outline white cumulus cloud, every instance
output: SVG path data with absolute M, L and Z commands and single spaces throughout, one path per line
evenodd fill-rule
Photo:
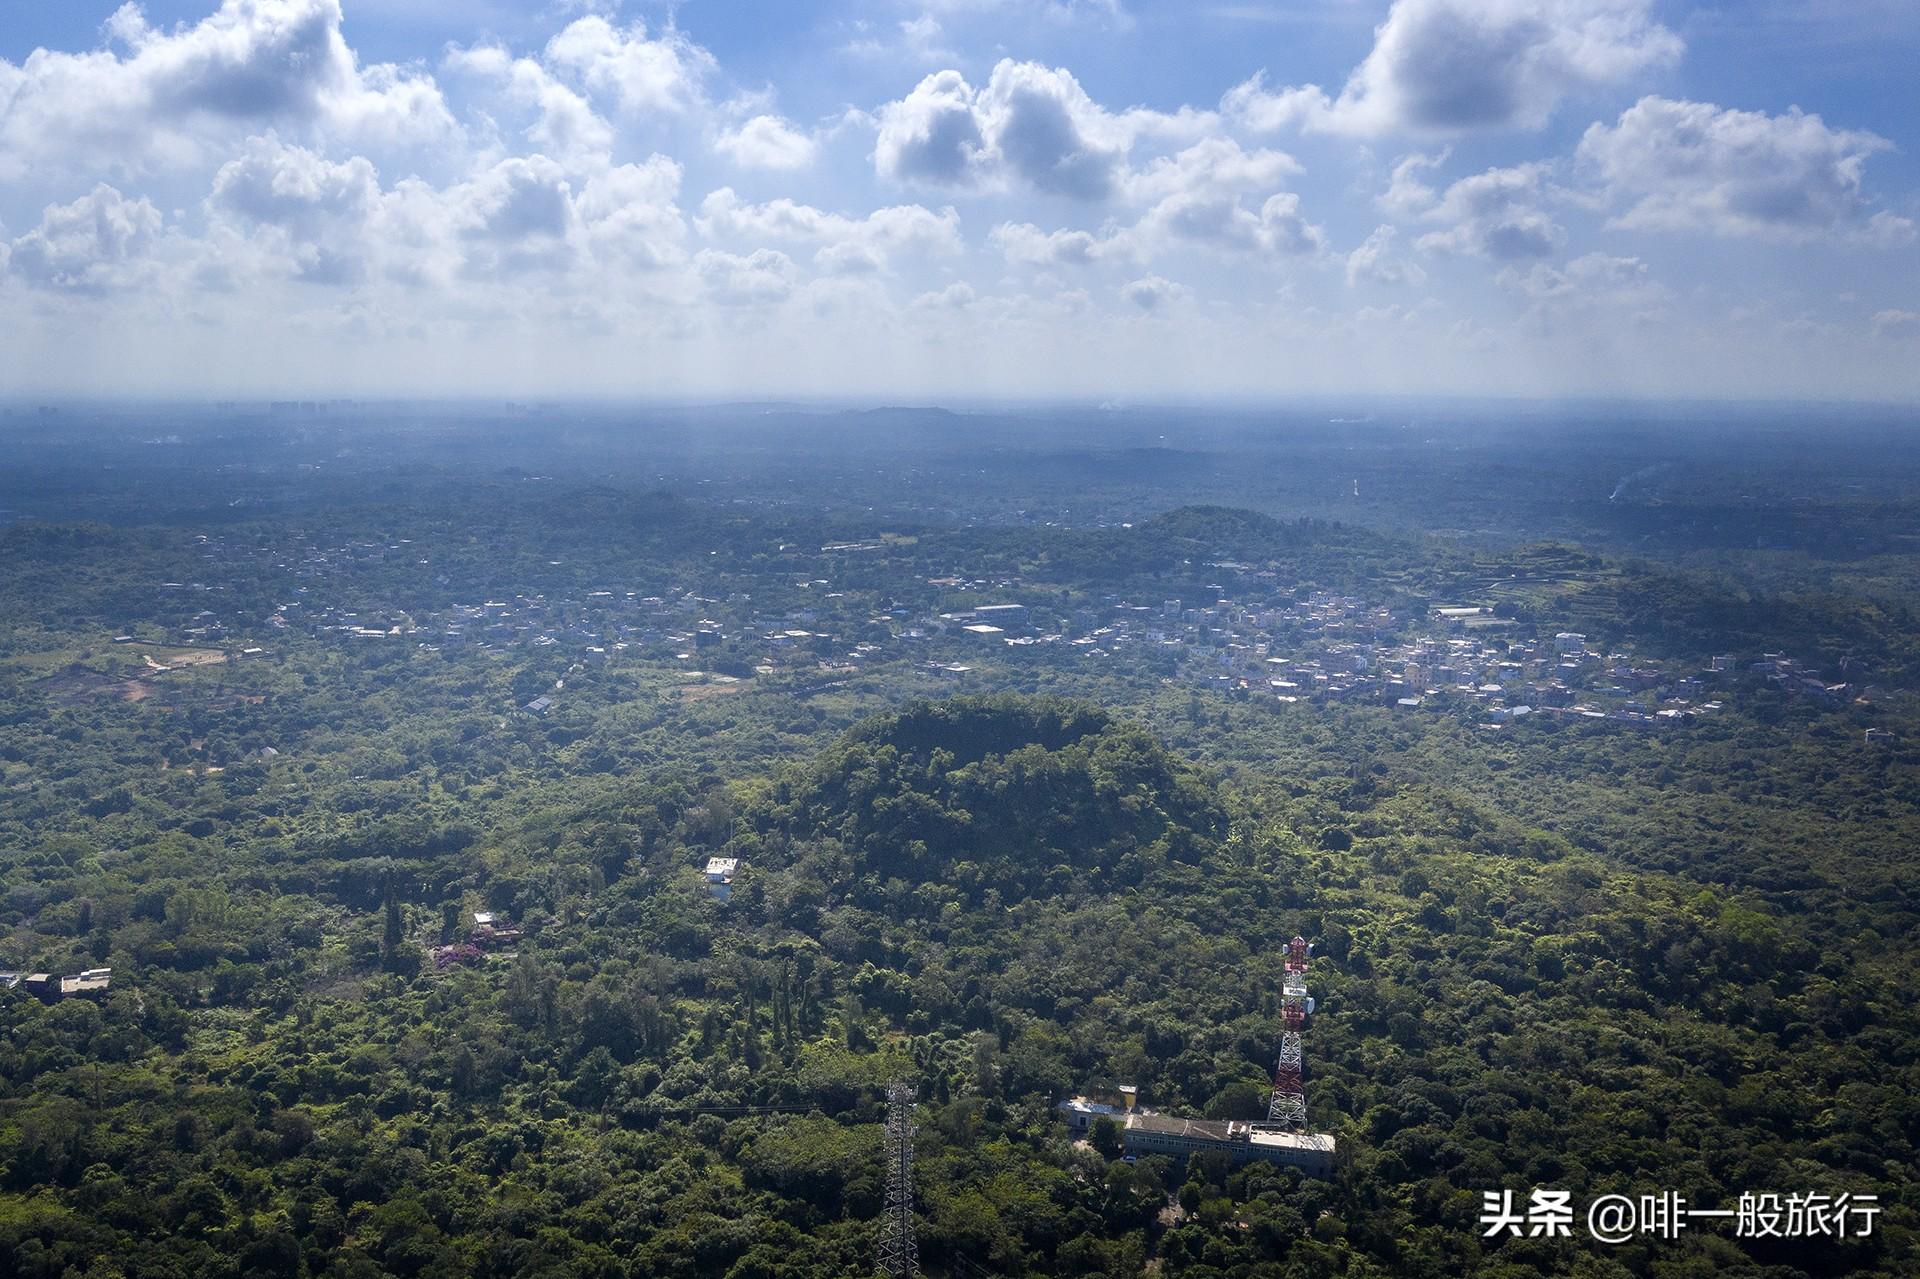
M 1558 267 L 1536 262 L 1525 271 L 1510 267 L 1498 275 L 1499 285 L 1538 302 L 1587 305 L 1599 303 L 1622 304 L 1649 304 L 1665 296 L 1665 291 L 1650 279 L 1648 266 L 1638 258 L 1590 252 Z
M 1030 223 L 1002 223 L 989 232 L 989 244 L 1000 251 L 1010 264 L 1032 266 L 1085 266 L 1114 253 L 1119 246 L 1114 236 L 1101 237 L 1085 230 L 1063 229 L 1048 232 Z
M 1185 286 L 1156 275 L 1151 275 L 1128 282 L 1119 290 L 1122 297 L 1144 312 L 1153 312 L 1162 309 L 1175 302 L 1190 296 L 1190 290 Z
M 382 194 L 376 169 L 364 156 L 337 163 L 271 136 L 250 139 L 242 155 L 220 167 L 207 202 L 213 218 L 254 237 L 265 259 L 279 262 L 295 277 L 312 283 L 351 283 L 362 279 L 368 270 L 369 224 L 379 211 Z
M 99 184 L 87 195 L 68 204 L 47 206 L 38 225 L 12 243 L 9 268 L 31 285 L 60 292 L 99 294 L 136 283 L 151 264 L 149 255 L 162 231 L 163 217 L 149 200 L 129 198 L 110 185 Z
M 384 64 L 364 68 L 342 38 L 339 0 L 224 0 L 217 11 L 199 22 L 164 32 L 148 25 L 137 5 L 122 6 L 107 25 L 118 47 L 71 53 L 37 49 L 18 65 L 0 59 L 0 178 L 17 178 L 31 169 L 81 169 L 133 173 L 178 167 L 198 160 L 210 145 L 272 127 L 315 132 L 369 145 L 410 145 L 442 138 L 456 129 L 438 88 L 430 80 Z
M 674 266 L 684 258 L 685 220 L 677 204 L 683 172 L 679 163 L 657 153 L 643 162 L 615 166 L 590 176 L 574 202 L 577 224 L 591 258 L 605 266 L 621 265 L 653 271 Z
M 912 304 L 917 309 L 939 311 L 964 311 L 976 301 L 976 293 L 970 284 L 962 281 L 951 284 L 940 290 L 926 292 L 915 298 Z
M 1389 192 L 1388 201 L 1444 227 L 1419 237 L 1418 248 L 1429 251 L 1466 254 L 1507 261 L 1542 258 L 1556 252 L 1565 241 L 1565 231 L 1545 209 L 1548 166 L 1538 163 L 1491 169 L 1454 182 L 1424 208 L 1417 208 L 1418 193 L 1426 189 L 1405 178 L 1406 163 L 1396 171 L 1396 189 Z
M 461 288 L 539 274 L 555 280 L 575 272 L 601 283 L 684 263 L 685 222 L 676 204 L 680 166 L 658 154 L 641 163 L 602 167 L 582 181 L 545 156 L 508 157 L 442 189 L 412 177 L 384 189 L 374 166 L 364 156 L 336 162 L 272 136 L 250 139 L 243 154 L 220 168 L 206 202 L 210 236 L 202 248 L 223 258 L 224 273 L 249 282 L 282 277 L 314 285 L 426 287 L 456 299 Z
M 743 167 L 773 170 L 796 170 L 808 167 L 817 151 L 814 140 L 777 116 L 762 114 L 755 116 L 736 127 L 722 132 L 714 144 L 718 150 Z
M 1683 46 L 1678 36 L 1652 18 L 1653 0 L 1395 0 L 1370 52 L 1336 96 L 1312 84 L 1273 91 L 1257 76 L 1227 93 L 1221 109 L 1255 130 L 1298 127 L 1356 134 L 1442 133 L 1541 128 L 1566 96 L 1618 83 L 1676 62 Z
M 765 304 L 782 301 L 792 293 L 798 270 L 790 258 L 776 250 L 760 249 L 744 256 L 707 248 L 695 255 L 694 264 L 710 298 L 725 305 Z
M 854 274 L 885 269 L 897 254 L 946 255 L 961 251 L 959 214 L 950 207 L 935 211 L 919 205 L 899 205 L 878 209 L 863 218 L 848 217 L 782 198 L 758 204 L 742 200 L 731 187 L 721 187 L 703 199 L 695 224 L 708 239 L 728 239 L 750 243 L 770 241 L 815 244 L 815 264 L 833 274 Z
M 1774 115 L 1649 96 L 1627 109 L 1612 126 L 1600 122 L 1588 128 L 1577 149 L 1578 166 L 1613 200 L 1626 206 L 1611 222 L 1616 227 L 1658 231 L 1695 231 L 1786 240 L 1844 237 L 1886 243 L 1904 243 L 1914 239 L 1914 223 L 1885 211 L 1874 212 L 1863 188 L 1863 171 L 1870 156 L 1892 148 L 1887 140 L 1869 132 L 1830 128 L 1819 116 L 1794 109 Z
M 550 39 L 544 50 L 544 62 L 558 71 L 572 74 L 590 91 L 608 95 L 625 111 L 681 113 L 702 103 L 705 83 L 717 67 L 713 55 L 671 26 L 654 36 L 641 21 L 619 28 L 603 16 L 593 15 L 576 20 Z
M 974 109 L 974 91 L 958 70 L 945 70 L 925 77 L 905 98 L 881 108 L 875 154 L 876 167 L 881 176 L 897 181 L 948 186 L 971 185 L 985 142 Z
M 615 137 L 612 127 L 593 107 L 582 92 L 565 83 L 536 58 L 515 57 L 496 45 L 451 50 L 446 59 L 447 70 L 468 75 L 491 85 L 500 95 L 500 103 L 526 119 L 522 135 L 541 153 L 566 158 L 578 164 L 593 164 L 609 154 Z
M 1391 286 L 1417 285 L 1425 279 L 1425 272 L 1418 264 L 1393 251 L 1398 232 L 1394 226 L 1383 224 L 1375 229 L 1364 242 L 1349 253 L 1345 264 L 1346 279 L 1350 288 L 1369 283 Z
M 959 188 L 977 187 L 1021 189 L 1083 201 L 1106 200 L 1125 185 L 1129 150 L 1141 138 L 1192 139 L 1217 126 L 1211 114 L 1185 109 L 1170 114 L 1137 108 L 1112 113 L 1092 100 L 1069 70 L 1004 58 L 995 66 L 985 87 L 976 90 L 958 70 L 944 70 L 925 77 L 906 97 L 881 107 L 874 156 L 877 172 L 888 180 Z
M 1221 250 L 1289 255 L 1314 252 L 1324 245 L 1324 232 L 1304 219 L 1297 194 L 1281 191 L 1259 196 L 1300 168 L 1290 157 L 1272 150 L 1247 151 L 1228 138 L 1205 139 L 1173 155 L 1159 158 L 1128 183 L 1134 198 L 1154 201 L 1133 232 L 1145 245 L 1160 246 L 1171 240 Z M 1248 194 L 1259 203 L 1249 207 Z

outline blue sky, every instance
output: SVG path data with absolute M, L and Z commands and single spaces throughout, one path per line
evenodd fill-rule
M 499 0 L 170 0 L 139 5 L 0 0 L 0 394 L 1055 397 L 1114 401 L 1373 393 L 1920 399 L 1920 25 L 1908 0 L 1760 0 L 1716 6 L 1636 0 L 894 0 L 503 3 Z

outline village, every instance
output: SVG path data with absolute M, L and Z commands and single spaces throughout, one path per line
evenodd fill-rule
M 1649 727 L 1681 725 L 1717 714 L 1744 688 L 1768 688 L 1827 707 L 1883 701 L 1890 691 L 1844 668 L 1841 681 L 1786 652 L 1722 653 L 1703 663 L 1660 661 L 1579 632 L 1521 624 L 1480 602 L 1395 607 L 1355 594 L 1300 590 L 1253 566 L 1219 562 L 1221 581 L 1173 598 L 1073 594 L 1004 575 L 947 574 L 902 580 L 889 591 L 841 589 L 828 576 L 771 580 L 719 569 L 710 584 L 650 587 L 609 581 L 576 591 L 505 592 L 468 601 L 351 606 L 328 599 L 362 567 L 431 554 L 407 540 L 284 549 L 228 545 L 215 535 L 200 534 L 199 551 L 209 561 L 268 559 L 293 579 L 265 614 L 200 609 L 156 641 L 222 647 L 240 664 L 275 658 L 276 637 L 493 657 L 542 649 L 581 667 L 636 660 L 667 665 L 690 683 L 725 692 L 761 679 L 796 693 L 880 668 L 906 668 L 961 687 L 988 686 L 1002 668 L 1038 663 L 1094 675 L 1156 677 L 1276 705 L 1376 704 L 1408 713 L 1451 712 L 1495 730 L 1533 717 Z M 517 714 L 545 717 L 567 701 L 566 679 L 513 706 Z M 886 546 L 873 540 L 821 546 L 828 565 Z M 200 582 L 163 582 L 159 589 L 217 598 L 234 588 Z
M 517 649 L 547 649 L 583 665 L 634 657 L 679 665 L 688 679 L 723 688 L 761 676 L 789 676 L 789 689 L 902 662 L 960 687 L 987 682 L 998 665 L 1042 662 L 1108 674 L 1159 670 L 1193 686 L 1275 703 L 1374 703 L 1407 712 L 1455 711 L 1496 730 L 1534 715 L 1650 728 L 1682 724 L 1719 712 L 1742 683 L 1833 706 L 1884 699 L 1888 690 L 1850 678 L 1837 682 L 1787 653 L 1728 653 L 1703 664 L 1662 663 L 1576 632 L 1519 626 L 1483 602 L 1397 610 L 1351 593 L 1297 593 L 1266 570 L 1219 562 L 1223 582 L 1173 600 L 1109 593 L 1095 599 L 1036 589 L 1013 577 L 953 573 L 903 582 L 891 596 L 872 590 L 838 590 L 828 577 L 767 582 L 733 571 L 694 591 L 605 584 L 573 593 L 511 593 L 434 607 L 350 607 L 326 600 L 329 586 L 360 568 L 427 554 L 412 542 L 304 545 L 295 553 L 229 545 L 202 533 L 204 559 L 269 555 L 293 583 L 267 616 L 224 616 L 204 608 L 167 641 L 226 646 L 240 662 L 271 657 L 274 636 L 300 634 L 322 640 L 504 655 Z M 522 714 L 548 714 L 565 698 L 564 680 L 515 707 Z M 828 565 L 884 547 L 874 540 L 820 546 Z M 224 593 L 201 582 L 164 582 L 163 590 Z

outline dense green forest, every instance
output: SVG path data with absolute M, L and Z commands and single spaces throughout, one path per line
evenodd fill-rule
M 0 536 L 0 968 L 113 973 L 101 998 L 0 995 L 0 1272 L 28 1277 L 840 1276 L 870 1272 L 881 1198 L 884 1085 L 916 1083 L 922 1264 L 932 1275 L 1886 1277 L 1914 1273 L 1920 1082 L 1913 875 L 1920 793 L 1903 694 L 1917 629 L 1898 603 L 1799 579 L 1765 588 L 1694 562 L 1615 559 L 1562 544 L 1485 547 L 1203 505 L 1080 530 L 766 513 L 611 487 L 513 497 L 508 481 L 224 527 L 19 524 Z M 1755 675 L 1729 685 L 1722 714 L 1670 732 L 1546 720 L 1504 726 L 1373 702 L 1288 705 L 1201 677 L 1225 642 L 1072 655 L 1098 609 L 1211 600 L 1260 588 L 1280 603 L 1364 590 L 1381 608 L 1368 636 L 1416 626 L 1434 601 L 1485 597 L 1512 640 L 1569 626 L 1677 663 L 1781 648 L 1894 690 L 1863 704 L 1793 695 Z M 1306 1065 L 1310 1122 L 1339 1140 L 1334 1175 L 1119 1153 L 1070 1136 L 1055 1101 L 1128 1083 L 1160 1111 L 1225 1118 L 1263 1116 L 1280 1023 L 1282 944 L 1296 932 L 1317 941 Z M 1594 1194 L 1681 1191 L 1700 1207 L 1730 1207 L 1743 1192 L 1874 1194 L 1884 1213 L 1864 1240 L 1744 1240 L 1707 1225 L 1672 1240 L 1483 1239 L 1482 1193 L 1538 1185 Z M 909 637 L 921 619 L 1014 598 L 1062 639 L 975 656 L 955 634 Z M 711 856 L 742 862 L 722 901 L 700 871 Z M 524 931 L 490 941 L 475 911 Z

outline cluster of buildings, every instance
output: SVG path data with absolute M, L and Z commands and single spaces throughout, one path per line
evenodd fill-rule
M 1497 725 L 1539 715 L 1651 724 L 1681 721 L 1722 710 L 1725 680 L 1665 668 L 1627 653 L 1598 649 L 1582 634 L 1564 631 L 1549 637 L 1490 637 L 1457 608 L 1434 611 L 1435 628 L 1370 643 L 1342 643 L 1305 657 L 1272 654 L 1263 659 L 1266 688 L 1282 699 L 1373 700 L 1410 710 L 1431 707 L 1463 709 Z
M 1789 694 L 1809 697 L 1835 706 L 1852 700 L 1876 701 L 1884 697 L 1884 690 L 1872 685 L 1863 685 L 1852 681 L 1830 682 L 1817 670 L 1783 653 L 1764 653 L 1760 659 L 1747 664 L 1746 672 Z M 1710 670 L 1719 679 L 1736 677 L 1741 667 L 1735 657 L 1727 655 L 1713 657 Z M 1843 659 L 1841 673 L 1846 674 L 1853 663 Z
M 105 967 L 82 970 L 77 974 L 58 976 L 48 973 L 26 973 L 0 970 L 0 990 L 16 990 L 48 1002 L 74 997 L 104 995 L 110 987 L 112 969 Z
M 1786 655 L 1770 654 L 1766 661 L 1743 665 L 1730 656 L 1715 656 L 1706 668 L 1675 667 L 1593 643 L 1582 633 L 1564 631 L 1540 636 L 1497 633 L 1474 624 L 1488 613 L 1449 607 L 1433 611 L 1430 626 L 1368 643 L 1338 642 L 1304 656 L 1270 653 L 1261 660 L 1261 674 L 1230 683 L 1250 691 L 1262 688 L 1285 700 L 1373 700 L 1410 710 L 1428 707 L 1464 710 L 1495 726 L 1535 716 L 1652 726 L 1681 723 L 1721 711 L 1735 686 L 1759 673 L 1785 692 L 1838 706 L 1869 692 L 1845 683 L 1828 683 Z
M 503 651 L 552 647 L 585 666 L 627 651 L 727 680 L 786 672 L 835 679 L 886 662 L 905 661 L 939 679 L 965 683 L 997 658 L 1054 661 L 1110 670 L 1138 662 L 1230 694 L 1289 703 L 1369 702 L 1411 711 L 1446 709 L 1497 727 L 1536 716 L 1655 726 L 1714 714 L 1737 684 L 1761 679 L 1789 694 L 1838 705 L 1882 692 L 1853 682 L 1835 683 L 1784 653 L 1767 653 L 1757 660 L 1718 656 L 1705 669 L 1679 669 L 1572 632 L 1537 634 L 1479 603 L 1442 604 L 1416 616 L 1349 593 L 1293 591 L 1274 571 L 1222 560 L 1207 566 L 1220 580 L 1185 599 L 1039 597 L 1013 578 L 930 577 L 899 590 L 939 604 L 904 604 L 876 589 L 844 589 L 804 571 L 775 582 L 748 581 L 729 568 L 698 588 L 646 592 L 610 584 L 559 597 L 531 591 L 437 606 L 366 611 L 320 600 L 327 576 L 365 564 L 431 562 L 423 547 L 401 540 L 259 551 L 293 578 L 266 625 L 354 644 L 393 643 L 433 650 Z M 179 637 L 203 644 L 228 639 L 227 622 L 203 609 Z M 525 715 L 544 716 L 564 701 L 564 682 L 517 707 Z M 819 551 L 839 555 L 884 549 L 885 539 L 830 544 Z M 231 623 L 236 632 L 258 631 L 257 617 Z M 232 549 L 202 538 L 210 560 Z M 166 583 L 172 588 L 218 591 L 201 583 Z
M 1678 668 L 1594 643 L 1578 632 L 1530 635 L 1482 605 L 1442 605 L 1415 619 L 1356 596 L 1324 592 L 1261 603 L 1216 602 L 1195 606 L 1171 599 L 1153 605 L 1110 596 L 1102 614 L 1064 619 L 1053 629 L 991 625 L 990 636 L 1007 645 L 1050 644 L 1097 659 L 1157 653 L 1174 655 L 1191 679 L 1230 694 L 1293 702 L 1389 704 L 1408 711 L 1441 708 L 1468 713 L 1496 726 L 1536 715 L 1652 726 L 1683 722 L 1720 711 L 1735 684 L 1760 677 L 1786 693 L 1835 705 L 1880 695 L 1879 689 L 1826 681 L 1812 668 L 1778 652 L 1749 663 L 1718 655 L 1703 669 Z M 978 609 L 936 619 L 962 635 L 981 634 Z M 929 668 L 959 675 L 971 667 L 930 661 Z
M 675 657 L 696 661 L 727 643 L 751 655 L 756 668 L 810 666 L 837 655 L 842 662 L 859 660 L 878 650 L 872 643 L 843 645 L 826 631 L 813 629 L 844 595 L 826 592 L 827 608 L 758 612 L 743 595 L 728 601 L 690 591 L 661 595 L 595 590 L 578 599 L 553 599 L 538 593 L 452 606 L 440 612 L 389 612 L 376 618 L 329 606 L 303 607 L 300 600 L 281 605 L 267 621 L 282 630 L 299 624 L 312 633 L 351 640 L 398 641 L 434 650 L 469 648 L 477 650 L 558 647 L 571 656 L 587 661 L 638 648 L 672 650 Z M 551 703 L 524 708 L 541 714 Z

